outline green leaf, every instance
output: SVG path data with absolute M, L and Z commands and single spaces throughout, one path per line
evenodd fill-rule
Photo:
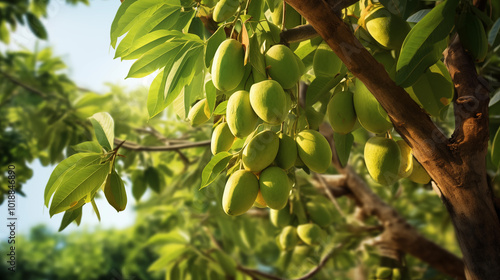
M 279 6 L 280 2 L 279 0 L 265 0 L 271 12 L 274 12 L 275 8 L 277 8 Z
M 161 193 L 162 187 L 160 181 L 160 175 L 156 169 L 156 168 L 155 168 L 151 166 L 145 170 L 144 175 L 147 184 L 150 188 L 157 193 Z
M 90 106 L 102 106 L 103 103 L 110 101 L 114 98 L 112 94 L 99 94 L 91 92 L 87 92 L 79 98 L 78 98 L 74 104 L 74 108 L 77 109 Z
M 139 201 L 145 192 L 147 188 L 147 184 L 145 181 L 144 173 L 138 170 L 137 170 L 132 173 L 132 193 L 136 201 Z
M 101 154 L 91 153 L 77 153 L 64 160 L 58 164 L 52 173 L 46 186 L 44 195 L 45 205 L 48 207 L 50 199 L 53 193 L 57 190 L 66 174 L 76 168 L 81 168 L 85 167 L 90 164 L 98 163 L 101 157 Z
M 178 259 L 184 254 L 191 250 L 184 244 L 178 244 L 172 243 L 174 244 L 168 244 L 161 248 L 161 250 L 162 256 L 149 266 L 148 271 L 156 271 L 165 269 L 165 268 L 169 263 Z
M 189 112 L 191 104 L 198 99 L 203 97 L 203 85 L 205 74 L 204 70 L 197 72 L 193 78 L 192 82 L 187 84 L 184 88 L 183 94 L 184 106 L 184 115 L 187 116 Z M 198 62 L 196 67 L 195 65 L 195 69 L 203 69 L 203 63 L 199 61 Z M 207 96 L 208 98 L 208 91 Z M 215 104 L 215 99 L 214 102 Z M 212 109 L 213 111 L 213 106 Z
M 423 9 L 410 16 L 407 20 L 407 22 L 416 23 L 417 23 L 425 17 L 432 9 Z
M 57 230 L 60 232 L 66 228 L 71 222 L 75 220 L 82 215 L 82 207 L 79 207 L 73 210 L 67 210 L 64 214 L 61 223 L 60 228 Z
M 498 168 L 500 165 L 500 128 L 499 128 L 496 133 L 492 144 L 491 155 L 491 159 L 493 164 Z
M 217 95 L 217 90 L 214 85 L 211 79 L 205 83 L 205 91 L 210 114 L 212 114 L 215 108 Z
M 38 18 L 38 17 L 33 14 L 27 11 L 26 16 L 27 22 L 30 29 L 35 35 L 37 37 L 41 39 L 47 39 L 47 33 L 45 28 L 42 23 Z
M 224 26 L 220 26 L 214 34 L 208 39 L 206 43 L 205 56 L 205 65 L 208 69 L 210 67 L 211 63 L 216 52 L 220 44 L 226 39 L 226 35 Z
M 347 164 L 352 146 L 354 141 L 354 137 L 351 133 L 345 134 L 341 134 L 334 132 L 334 141 L 335 145 L 336 153 L 342 166 L 345 167 Z
M 114 121 L 110 114 L 106 112 L 100 112 L 102 113 L 97 113 L 90 117 L 97 139 L 100 145 L 108 151 L 112 150 L 114 146 Z
M 332 78 L 330 77 L 324 77 L 320 76 L 315 78 L 307 89 L 306 98 L 306 106 L 312 106 L 322 98 L 325 94 L 329 94 L 330 90 L 336 87 L 344 78 L 347 71 L 346 67 L 342 67 L 341 72 L 336 76 Z
M 221 102 L 216 108 L 213 113 L 215 115 L 222 115 L 226 114 L 227 104 L 228 100 Z
M 158 233 L 149 238 L 149 239 L 146 244 L 147 245 L 157 245 L 163 243 L 172 244 L 170 243 L 179 244 L 187 244 L 189 241 L 189 235 L 186 234 L 178 230 L 176 230 L 166 233 Z
M 71 146 L 71 148 L 77 152 L 90 153 L 103 153 L 103 150 L 100 144 L 94 141 L 88 141 L 75 145 Z
M 436 63 L 442 55 L 442 52 L 446 46 L 439 43 L 447 38 L 454 25 L 455 17 L 455 10 L 458 4 L 459 0 L 446 0 L 434 8 L 421 20 L 413 27 L 405 39 L 403 43 L 399 59 L 398 58 L 396 73 L 396 83 L 404 88 L 412 85 L 428 67 Z
M 200 190 L 204 188 L 213 182 L 217 177 L 227 166 L 229 162 L 232 157 L 232 154 L 228 152 L 220 152 L 212 158 L 208 164 L 205 167 L 202 172 L 202 178 Z
M 405 19 L 406 18 L 410 15 L 414 8 L 418 7 L 418 0 L 380 0 L 379 2 L 383 4 L 385 8 L 395 15 L 399 15 L 401 17 Z
M 500 89 L 499 89 L 492 95 L 494 96 L 490 99 L 489 106 L 490 107 L 494 105 L 499 101 L 500 101 Z
M 94 211 L 95 212 L 97 217 L 100 222 L 101 220 L 101 218 L 100 213 L 98 209 L 97 205 L 95 201 L 95 199 L 91 199 L 91 203 Z
M 67 175 L 61 183 L 61 185 L 55 192 L 49 211 L 50 216 L 64 211 L 71 208 L 83 198 L 90 194 L 92 190 L 101 186 L 104 182 L 109 172 L 110 166 L 110 162 L 106 162 L 108 163 L 91 165 L 75 171 Z
M 247 52 L 249 52 L 249 60 L 252 67 L 253 75 L 253 77 L 255 77 L 259 78 L 263 80 L 267 78 L 267 74 L 265 69 L 266 67 L 264 54 L 261 53 L 259 44 L 258 39 L 256 35 L 254 35 L 250 38 Z M 254 82 L 258 82 L 260 81 L 256 81 Z
M 118 212 L 122 211 L 126 208 L 127 202 L 127 197 L 123 181 L 122 180 L 115 170 L 113 170 L 106 180 L 104 187 L 104 193 L 107 200 L 109 204 L 115 208 Z
M 488 35 L 488 43 L 494 48 L 496 48 L 495 42 L 498 36 L 500 29 L 500 18 L 498 18 L 493 25 Z

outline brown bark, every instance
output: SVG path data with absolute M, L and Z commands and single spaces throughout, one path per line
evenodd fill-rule
M 447 56 L 447 65 L 457 89 L 458 97 L 455 106 L 458 118 L 454 135 L 450 140 L 439 130 L 426 114 L 409 96 L 404 89 L 395 84 L 384 69 L 356 39 L 349 28 L 336 15 L 323 0 L 285 0 L 306 18 L 344 63 L 354 76 L 364 83 L 387 112 L 396 130 L 412 148 L 415 156 L 428 172 L 439 188 L 442 199 L 451 216 L 464 257 L 467 279 L 496 279 L 500 273 L 500 224 L 493 203 L 491 192 L 487 185 L 485 159 L 488 137 L 487 91 L 479 81 L 472 61 L 467 62 L 462 58 L 464 53 L 462 48 L 450 46 Z

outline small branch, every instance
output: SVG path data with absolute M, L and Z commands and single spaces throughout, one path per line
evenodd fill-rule
M 306 40 L 313 38 L 320 36 L 319 35 L 316 31 L 311 25 L 307 24 L 308 25 L 301 25 L 284 31 L 280 34 L 281 40 L 282 42 L 287 43 L 291 43 L 298 42 Z
M 239 265 L 238 264 L 237 269 L 246 274 L 254 278 L 261 277 L 268 279 L 275 280 L 285 280 L 284 278 L 280 278 L 280 277 L 257 270 L 244 267 L 244 266 Z
M 160 151 L 173 151 L 181 149 L 193 148 L 197 147 L 201 147 L 210 145 L 211 141 L 209 140 L 204 140 L 206 141 L 193 142 L 182 144 L 162 146 L 143 146 L 136 143 L 130 142 L 126 142 L 121 146 L 124 148 L 129 150 L 138 151 L 149 151 L 153 152 Z M 114 142 L 116 145 L 122 142 L 123 140 L 116 138 L 115 138 Z
M 7 78 L 9 80 L 13 83 L 31 92 L 36 94 L 45 99 L 46 97 L 47 99 L 47 94 L 31 86 L 26 84 L 7 73 L 3 71 L 0 70 L 0 74 Z

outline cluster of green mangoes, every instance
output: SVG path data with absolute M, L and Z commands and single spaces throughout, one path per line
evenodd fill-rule
M 368 278 L 368 279 L 373 280 L 400 280 L 407 279 L 407 278 L 403 276 L 403 274 L 399 268 L 395 268 L 380 266 L 382 267 L 377 267 L 376 269 L 372 270 Z

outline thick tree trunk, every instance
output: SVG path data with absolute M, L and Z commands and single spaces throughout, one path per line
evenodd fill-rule
M 487 183 L 485 160 L 488 141 L 488 90 L 481 84 L 471 60 L 464 59 L 465 54 L 459 42 L 455 42 L 458 46 L 450 45 L 446 63 L 455 84 L 458 95 L 455 105 L 455 112 L 457 117 L 455 134 L 449 140 L 435 125 L 426 114 L 409 96 L 404 89 L 395 84 L 384 69 L 359 42 L 348 27 L 338 18 L 325 1 L 319 0 L 285 0 L 304 16 L 355 76 L 366 85 L 387 112 L 395 128 L 413 149 L 415 156 L 429 173 L 439 189 L 441 197 L 449 212 L 454 224 L 457 237 L 463 253 L 467 279 L 498 279 L 500 275 L 500 223 L 494 207 L 492 194 Z

